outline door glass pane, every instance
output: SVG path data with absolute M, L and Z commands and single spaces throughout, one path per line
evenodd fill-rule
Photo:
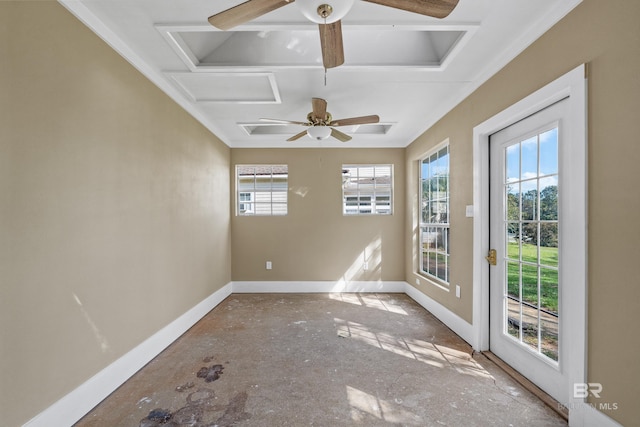
M 519 302 L 513 299 L 507 298 L 506 301 L 506 311 L 507 315 L 506 332 L 511 336 L 519 340 L 520 338 L 520 326 L 521 322 L 520 317 L 520 310 L 521 306 Z
M 521 205 L 522 203 L 522 220 L 537 220 L 538 201 L 537 192 L 536 180 L 530 180 L 522 183 L 522 189 L 523 191 Z
M 558 199 L 557 180 L 557 176 L 553 176 L 541 180 L 540 205 L 540 219 L 542 220 L 557 221 L 558 217 Z
M 540 290 L 541 298 L 541 307 L 545 310 L 557 315 L 558 311 L 558 269 L 541 268 L 540 270 L 541 278 Z
M 544 223 L 540 224 L 540 263 L 543 265 L 558 268 L 558 226 L 557 221 L 553 223 Z
M 558 174 L 558 128 L 554 128 L 540 134 L 540 175 Z
M 539 342 L 538 338 L 539 324 L 539 308 L 533 307 L 527 305 L 523 305 L 522 310 L 522 329 L 523 341 L 533 349 L 537 351 Z
M 537 266 L 527 265 L 529 264 L 522 264 L 522 298 L 524 302 L 537 307 L 538 303 L 538 270 Z
M 508 184 L 506 187 L 506 194 L 507 206 L 506 219 L 516 221 L 520 220 L 520 183 L 515 183 L 513 184 Z
M 520 176 L 520 180 L 524 180 L 534 178 L 538 176 L 538 149 L 537 136 L 535 136 L 524 140 L 520 143 L 521 147 L 521 160 L 522 166 Z
M 507 257 L 510 259 L 520 260 L 520 223 L 507 223 L 507 236 L 508 240 L 507 245 Z
M 520 144 L 515 144 L 510 146 L 506 150 L 506 170 L 507 172 L 506 177 L 506 181 L 509 182 L 520 181 Z
M 520 298 L 520 262 L 507 262 L 507 295 L 512 298 L 519 300 Z
M 537 230 L 538 226 L 538 222 L 527 222 L 522 224 L 522 243 L 521 247 L 522 255 L 522 260 L 526 262 L 534 263 L 538 263 L 538 253 L 537 238 L 538 232 Z
M 553 361 L 558 361 L 558 294 L 559 290 L 558 231 L 558 129 L 554 128 L 523 139 L 505 149 L 506 169 L 504 188 L 505 203 L 503 216 L 506 233 L 506 257 L 505 261 L 506 279 L 504 299 L 506 311 L 504 327 L 505 333 L 540 355 Z
M 558 361 L 558 317 L 543 313 L 541 321 L 542 353 L 546 356 L 555 361 Z

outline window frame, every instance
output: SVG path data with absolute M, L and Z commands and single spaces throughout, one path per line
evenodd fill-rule
M 235 204 L 236 216 L 284 216 L 288 215 L 288 181 L 289 173 L 287 164 L 237 164 L 235 167 Z M 253 174 L 243 174 L 242 176 L 253 176 L 253 183 L 248 188 L 246 183 L 241 183 L 241 169 L 253 169 Z M 275 176 L 281 180 L 284 176 L 284 183 L 280 183 L 280 186 L 284 185 L 284 189 L 278 188 L 274 180 Z M 279 196 L 285 201 L 274 201 L 274 193 L 279 193 Z M 258 182 L 258 177 L 263 177 L 261 185 Z M 249 205 L 251 209 L 246 209 L 244 205 Z M 268 197 L 268 201 L 263 200 Z
M 342 215 L 346 217 L 357 216 L 389 216 L 393 215 L 394 171 L 394 165 L 390 163 L 386 164 L 370 163 L 372 164 L 357 164 L 351 163 L 342 165 Z M 360 178 L 360 170 L 365 168 L 373 168 L 373 179 L 374 181 L 372 189 L 368 191 L 361 191 L 361 182 L 356 182 L 354 191 L 348 194 L 345 192 L 348 179 L 346 176 L 346 171 L 355 168 L 358 172 L 356 176 Z M 389 184 L 378 184 L 376 181 L 376 169 L 389 168 Z M 348 206 L 355 206 L 355 212 L 349 212 Z M 389 199 L 383 203 L 378 204 L 378 200 L 384 200 L 385 197 Z M 388 189 L 388 191 L 377 191 L 378 188 L 383 189 Z M 368 203 L 362 204 L 368 200 Z M 384 208 L 388 206 L 388 210 Z
M 431 149 L 418 160 L 418 227 L 417 232 L 418 258 L 417 273 L 438 286 L 448 290 L 451 282 L 450 275 L 451 270 L 450 259 L 451 246 L 450 203 L 451 198 L 450 189 L 451 154 L 449 139 L 446 139 Z M 436 202 L 440 208 L 444 201 L 446 221 L 430 222 L 424 220 L 425 208 L 433 212 L 430 205 L 425 205 L 423 186 L 423 166 L 425 161 L 431 159 L 434 155 L 436 163 L 440 158 L 440 153 L 445 149 L 447 159 L 445 180 L 446 190 L 444 197 L 440 197 L 426 201 L 431 203 Z M 434 272 L 425 265 L 425 255 L 428 259 L 434 253 L 436 267 Z M 444 260 L 444 275 L 438 275 L 438 267 L 440 260 Z M 436 245 L 432 249 L 430 244 L 425 248 L 425 238 L 429 241 L 436 240 Z M 430 170 L 428 180 L 435 178 L 442 179 L 442 176 L 432 175 Z M 438 241 L 444 245 L 443 249 L 438 249 Z M 435 232 L 435 237 L 424 236 Z

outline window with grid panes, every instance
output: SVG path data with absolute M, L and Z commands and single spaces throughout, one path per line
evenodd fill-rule
M 448 143 L 420 161 L 420 228 L 419 233 L 420 255 L 420 273 L 436 278 L 441 282 L 448 284 L 450 267 L 449 259 L 450 255 L 449 196 L 449 166 L 450 160 Z
M 343 165 L 342 170 L 343 215 L 388 215 L 392 214 L 393 165 Z
M 288 208 L 288 165 L 236 165 L 236 186 L 237 214 L 242 216 L 259 215 L 267 216 L 286 215 Z

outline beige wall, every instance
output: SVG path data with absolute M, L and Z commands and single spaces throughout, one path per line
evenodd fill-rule
M 229 150 L 60 6 L 52 2 L 0 2 L 0 243 L 0 411 L 7 426 L 25 422 L 230 280 L 405 280 L 414 284 L 417 159 L 447 137 L 451 144 L 452 283 L 462 286 L 462 299 L 425 284 L 419 288 L 470 322 L 472 314 L 471 286 L 472 222 L 464 216 L 464 206 L 472 203 L 472 128 L 581 63 L 589 64 L 589 344 L 588 359 L 589 381 L 603 383 L 602 401 L 618 403 L 618 410 L 606 413 L 627 426 L 636 423 L 640 341 L 633 322 L 640 309 L 640 293 L 635 266 L 640 256 L 640 227 L 635 219 L 640 209 L 635 170 L 640 159 L 640 119 L 640 25 L 640 2 L 624 0 L 587 0 L 405 150 L 317 149 Z M 287 163 L 290 167 L 290 214 L 281 218 L 242 218 L 231 215 L 233 165 L 240 163 Z M 343 218 L 340 209 L 340 168 L 343 163 L 391 162 L 395 165 L 394 216 Z M 366 273 L 359 266 L 359 260 L 374 255 L 374 266 Z M 273 271 L 264 270 L 264 261 L 273 261 Z
M 232 276 L 234 281 L 323 281 L 404 280 L 403 264 L 404 252 L 404 149 L 232 149 L 232 175 L 236 164 L 289 164 L 289 200 L 288 215 L 280 217 L 264 217 L 232 216 Z M 343 164 L 376 164 L 394 164 L 394 214 L 390 216 L 343 216 L 341 201 L 341 170 Z M 273 270 L 265 270 L 265 261 L 273 261 Z M 362 262 L 367 257 L 369 265 L 367 272 L 362 269 Z
M 640 159 L 640 119 L 640 56 L 638 52 L 640 45 L 640 2 L 623 0 L 585 0 L 581 5 L 407 148 L 407 187 L 417 188 L 415 167 L 420 155 L 445 138 L 451 139 L 452 237 L 452 281 L 462 286 L 462 299 L 457 301 L 452 295 L 426 285 L 420 289 L 466 319 L 471 320 L 472 223 L 464 215 L 465 204 L 472 204 L 472 128 L 583 62 L 589 67 L 588 99 L 589 200 L 588 255 L 588 381 L 603 383 L 601 399 L 594 399 L 593 403 L 605 402 L 618 403 L 618 409 L 605 413 L 625 425 L 637 425 L 637 399 L 640 394 L 640 368 L 637 362 L 640 351 L 640 338 L 635 325 L 640 306 L 637 266 L 640 258 L 640 226 L 637 218 L 640 207 L 637 170 Z M 415 208 L 415 196 L 409 191 L 407 206 L 406 250 L 409 255 L 414 251 L 412 212 Z M 405 262 L 407 280 L 413 284 L 414 273 L 412 257 L 408 256 Z
M 0 3 L 0 288 L 0 411 L 3 425 L 12 426 L 24 423 L 230 281 L 229 170 L 230 150 L 56 2 L 4 2 Z

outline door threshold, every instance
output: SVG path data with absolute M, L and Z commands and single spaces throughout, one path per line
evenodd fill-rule
M 522 386 L 537 397 L 547 406 L 553 410 L 568 422 L 569 416 L 568 408 L 563 405 L 545 392 L 532 382 L 490 351 L 479 352 L 486 357 L 500 368 Z

